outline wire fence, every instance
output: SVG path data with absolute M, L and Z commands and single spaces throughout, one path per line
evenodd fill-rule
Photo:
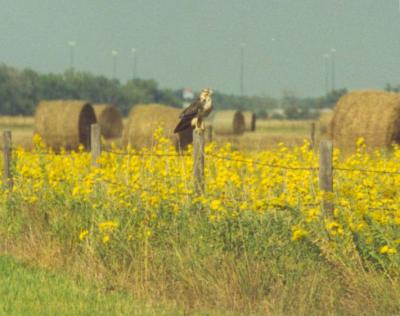
M 205 182 L 204 177 L 204 158 L 255 165 L 262 167 L 285 170 L 314 172 L 319 171 L 320 190 L 333 192 L 333 171 L 346 172 L 356 172 L 368 174 L 370 173 L 390 175 L 400 175 L 400 171 L 388 170 L 379 170 L 364 168 L 350 168 L 334 165 L 333 164 L 332 144 L 330 144 L 330 151 L 327 156 L 329 161 L 320 160 L 320 165 L 302 166 L 292 166 L 266 161 L 227 156 L 204 151 L 204 134 L 202 139 L 196 141 L 200 142 L 200 150 L 194 150 L 192 156 L 186 152 L 168 153 L 163 153 L 151 151 L 147 152 L 138 152 L 126 150 L 103 149 L 99 151 L 98 155 L 102 154 L 108 154 L 127 157 L 145 157 L 168 158 L 182 158 L 193 157 L 194 170 L 196 163 L 200 163 L 201 172 L 194 174 L 193 182 Z M 106 183 L 113 186 L 122 186 L 133 191 L 155 193 L 155 187 L 147 188 L 142 185 L 135 185 L 137 182 L 131 183 L 128 181 L 116 181 L 102 178 L 94 183 Z M 3 149 L 5 161 L 4 166 L 4 183 L 9 183 L 12 188 L 12 175 L 10 169 L 12 158 L 11 153 L 14 148 L 11 145 L 11 134 L 9 143 L 6 142 Z M 62 152 L 34 151 L 30 153 L 34 155 L 53 156 L 73 156 L 74 152 Z M 193 192 L 189 190 L 186 192 L 175 191 L 176 195 L 185 196 L 204 194 L 204 187 L 202 190 Z M 95 144 L 94 148 L 101 148 L 100 141 L 100 136 L 95 139 L 91 139 L 91 145 Z M 325 208 L 330 208 L 333 212 L 333 205 L 331 200 L 321 201 Z M 93 164 L 99 167 L 96 163 L 96 157 L 92 149 Z M 317 203 L 315 204 L 310 204 L 309 207 L 321 205 Z M 193 147 L 199 146 L 197 142 Z M 282 207 L 282 205 L 274 205 L 277 207 Z M 62 182 L 62 178 L 56 180 Z M 321 185 L 324 181 L 326 185 Z M 322 154 L 320 151 L 320 158 Z
M 281 169 L 292 170 L 313 171 L 318 170 L 318 167 L 299 167 L 285 166 L 277 164 L 273 164 L 257 160 L 250 160 L 242 159 L 227 157 L 222 156 L 209 153 L 205 154 L 206 158 L 207 156 L 221 160 L 224 160 L 238 162 L 251 164 L 263 166 L 271 168 Z
M 321 168 L 319 166 L 301 167 L 287 166 L 279 164 L 273 164 L 268 162 L 257 160 L 251 160 L 247 159 L 235 158 L 224 156 L 219 155 L 211 153 L 204 153 L 204 156 L 221 160 L 231 161 L 262 166 L 277 169 L 291 170 L 308 171 L 317 171 Z M 106 153 L 115 155 L 119 156 L 146 157 L 157 157 L 161 158 L 168 157 L 175 157 L 179 158 L 192 157 L 192 155 L 185 153 L 179 153 L 175 154 L 171 153 L 165 154 L 166 153 L 144 152 L 132 152 L 122 151 L 106 150 L 102 150 L 102 153 Z M 400 171 L 378 170 L 373 169 L 351 168 L 339 167 L 333 166 L 332 168 L 333 170 L 349 172 L 371 173 L 400 175 Z M 61 153 L 41 151 L 29 151 L 28 154 L 40 156 L 52 156 L 56 157 L 65 156 L 73 156 L 74 154 L 78 154 L 81 152 L 65 152 Z M 13 148 L 13 151 L 18 150 L 18 148 Z M 85 153 L 89 155 L 86 151 Z

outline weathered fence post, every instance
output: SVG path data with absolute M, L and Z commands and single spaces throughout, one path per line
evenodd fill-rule
M 323 194 L 323 213 L 325 217 L 333 215 L 334 204 L 333 203 L 333 171 L 332 164 L 333 154 L 333 150 L 332 141 L 325 140 L 320 142 L 319 155 L 319 165 L 320 163 L 319 171 L 319 186 L 320 190 Z
M 11 131 L 4 131 L 3 134 L 3 182 L 6 187 L 11 191 L 13 186 L 13 182 L 11 170 L 12 148 L 12 136 Z
M 194 190 L 197 195 L 201 195 L 204 191 L 204 154 L 205 138 L 204 131 L 195 131 L 194 129 L 193 134 L 193 172 Z
M 212 125 L 207 125 L 205 131 L 205 140 L 207 143 L 211 143 L 212 141 Z
M 91 137 L 90 142 L 91 140 L 91 146 L 92 164 L 93 166 L 97 166 L 97 160 L 101 153 L 101 140 L 100 125 L 97 123 L 91 125 Z
M 314 122 L 312 122 L 310 128 L 310 148 L 313 149 L 315 148 L 315 135 L 316 123 Z

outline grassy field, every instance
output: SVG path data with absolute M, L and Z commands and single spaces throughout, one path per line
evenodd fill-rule
M 400 159 L 400 148 L 389 154 L 369 153 L 361 142 L 354 156 L 341 157 L 335 152 L 335 167 L 376 170 L 383 173 L 335 172 L 334 194 L 326 194 L 318 189 L 318 155 L 307 146 L 289 148 L 282 146 L 273 151 L 240 152 L 228 145 L 221 147 L 211 144 L 206 148 L 205 191 L 200 197 L 193 193 L 192 168 L 192 155 L 177 156 L 174 148 L 159 130 L 155 135 L 156 147 L 127 155 L 121 152 L 103 153 L 96 168 L 92 166 L 90 153 L 51 154 L 37 137 L 34 151 L 15 150 L 13 165 L 14 191 L 0 190 L 0 249 L 23 261 L 55 271 L 63 271 L 72 275 L 84 276 L 99 285 L 87 291 L 96 296 L 100 293 L 124 295 L 129 292 L 140 302 L 158 302 L 166 306 L 176 306 L 187 314 L 198 314 L 208 310 L 208 314 L 305 315 L 395 315 L 400 313 L 400 241 L 398 237 L 400 222 L 400 201 L 395 188 L 400 179 L 397 172 Z M 320 201 L 328 198 L 336 204 L 333 215 L 324 215 Z M 18 280 L 5 281 L 18 286 Z
M 104 289 L 96 283 L 81 279 L 73 279 L 61 271 L 56 273 L 19 262 L 9 256 L 0 256 L 0 315 L 7 315 L 77 315 L 183 315 L 183 313 L 176 309 L 146 305 L 133 299 L 132 294 Z
M 400 211 L 400 200 L 395 188 L 399 182 L 400 148 L 395 148 L 390 152 L 369 152 L 361 140 L 354 155 L 344 156 L 335 151 L 334 193 L 327 194 L 318 188 L 318 154 L 303 143 L 309 122 L 281 122 L 260 123 L 260 131 L 236 137 L 216 138 L 217 144 L 209 144 L 206 149 L 205 192 L 200 196 L 193 193 L 192 168 L 192 155 L 177 156 L 174 148 L 162 135 L 162 130 L 155 133 L 155 148 L 129 152 L 104 152 L 97 162 L 97 167 L 92 166 L 90 153 L 83 152 L 54 155 L 36 138 L 34 151 L 15 150 L 13 157 L 14 191 L 0 190 L 0 248 L 3 253 L 18 258 L 19 262 L 7 257 L 0 258 L 0 312 L 7 314 L 79 314 L 127 314 L 290 315 L 400 315 Z M 328 199 L 335 205 L 334 214 L 325 214 L 321 201 Z M 3 126 L 12 126 L 16 130 L 27 125 L 3 122 Z M 28 261 L 32 266 L 19 263 Z M 375 171 L 362 173 L 366 169 Z

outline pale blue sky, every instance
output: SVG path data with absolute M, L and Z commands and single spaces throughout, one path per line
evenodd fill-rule
M 75 65 L 76 69 L 112 76 L 112 49 L 117 50 L 117 77 L 124 82 L 132 75 L 132 46 L 137 49 L 139 77 L 153 78 L 163 87 L 175 89 L 189 85 L 197 90 L 205 86 L 229 93 L 239 93 L 240 43 L 245 42 L 245 94 L 281 96 L 283 90 L 293 91 L 300 96 L 322 95 L 325 91 L 323 54 L 336 48 L 336 86 L 353 89 L 382 88 L 387 83 L 400 83 L 400 17 L 399 0 L 170 0 L 0 0 L 0 62 L 20 68 L 28 67 L 41 72 L 62 72 L 70 65 L 68 40 L 76 40 Z

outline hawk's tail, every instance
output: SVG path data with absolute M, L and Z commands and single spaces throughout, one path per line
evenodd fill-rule
M 190 127 L 191 125 L 191 120 L 186 120 L 182 119 L 175 128 L 174 131 L 174 133 L 177 133 L 182 131 Z

